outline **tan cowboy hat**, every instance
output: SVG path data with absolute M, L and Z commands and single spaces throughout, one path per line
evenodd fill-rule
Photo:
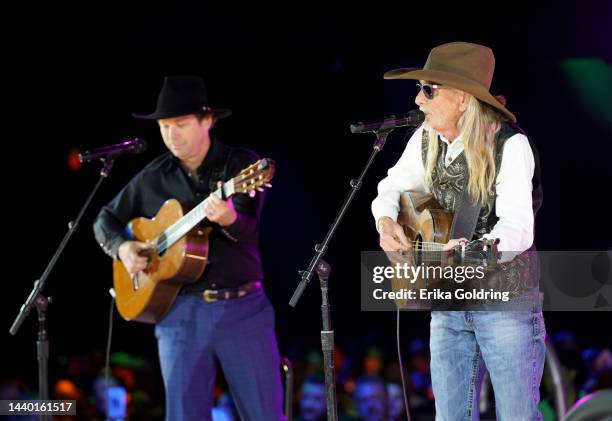
M 452 87 L 469 93 L 500 111 L 512 121 L 516 123 L 516 117 L 497 99 L 489 92 L 494 71 L 495 59 L 492 50 L 488 47 L 476 44 L 463 42 L 453 42 L 438 46 L 432 49 L 425 64 L 423 69 L 409 68 L 396 69 L 384 73 L 384 79 L 405 79 L 424 80 Z

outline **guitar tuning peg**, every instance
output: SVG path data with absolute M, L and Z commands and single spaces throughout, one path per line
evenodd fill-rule
M 261 192 L 265 191 L 264 190 L 264 189 L 260 187 L 259 187 L 255 189 L 258 191 Z
M 254 198 L 256 194 L 255 190 L 250 190 L 248 194 L 250 196 L 248 197 Z
M 269 183 L 265 183 L 264 186 L 268 188 L 272 188 L 272 184 Z

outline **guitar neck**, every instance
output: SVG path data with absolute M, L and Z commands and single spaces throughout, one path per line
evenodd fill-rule
M 494 260 L 497 252 L 496 244 L 498 243 L 498 240 L 484 240 L 485 244 L 485 248 L 481 251 L 475 251 L 464 248 L 460 245 L 453 247 L 449 252 L 457 253 L 462 263 L 471 264 L 483 264 L 487 265 L 487 260 Z M 444 244 L 432 242 L 423 242 L 419 241 L 413 243 L 414 247 L 414 253 L 419 255 L 419 260 L 424 263 L 441 263 L 442 258 L 445 251 L 443 250 Z M 467 243 L 469 245 L 483 240 L 474 240 Z M 488 256 L 483 255 L 485 252 Z
M 264 158 L 247 167 L 236 176 L 230 180 L 224 183 L 216 190 L 212 194 L 224 200 L 237 193 L 251 194 L 258 190 L 263 191 L 263 187 L 272 187 L 269 183 L 274 174 L 274 161 Z M 204 210 L 208 204 L 209 199 L 207 198 L 197 205 L 190 211 L 175 223 L 166 229 L 157 239 L 156 246 L 156 250 L 159 255 L 178 241 L 198 224 L 206 218 Z
M 443 250 L 444 244 L 440 243 L 430 242 L 423 242 L 419 241 L 414 243 L 415 248 L 420 251 L 431 252 L 440 252 Z
M 422 242 L 414 245 L 415 253 L 419 256 L 419 260 L 424 263 L 439 263 L 442 258 L 443 248 L 443 244 L 435 243 Z
M 206 198 L 192 209 L 180 219 L 168 228 L 160 235 L 157 246 L 157 252 L 161 254 L 170 247 L 202 221 L 206 219 L 204 211 L 210 199 Z M 226 199 L 230 197 L 235 193 L 234 183 L 233 180 L 224 184 L 212 193 L 214 195 L 222 199 Z

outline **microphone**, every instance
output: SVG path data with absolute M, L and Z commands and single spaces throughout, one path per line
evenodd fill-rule
M 425 117 L 424 113 L 419 110 L 413 110 L 403 115 L 397 116 L 393 115 L 388 117 L 381 121 L 365 122 L 359 122 L 350 126 L 351 133 L 361 133 L 385 131 L 404 126 L 418 126 L 424 121 Z
M 80 162 L 89 162 L 96 159 L 113 159 L 125 153 L 141 153 L 147 149 L 147 144 L 144 139 L 137 137 L 129 138 L 125 141 L 121 143 L 102 147 L 87 151 L 78 155 Z

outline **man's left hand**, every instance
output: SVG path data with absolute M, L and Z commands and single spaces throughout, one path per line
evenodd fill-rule
M 220 198 L 213 194 L 211 194 L 205 210 L 206 217 L 211 221 L 216 223 L 223 227 L 226 227 L 233 224 L 237 218 L 237 213 L 232 202 L 231 198 L 226 201 L 221 200 Z
M 465 238 L 461 237 L 463 238 L 456 239 L 452 239 L 443 246 L 443 251 L 449 251 L 453 249 L 453 248 L 461 245 L 462 244 L 467 244 L 469 241 Z

